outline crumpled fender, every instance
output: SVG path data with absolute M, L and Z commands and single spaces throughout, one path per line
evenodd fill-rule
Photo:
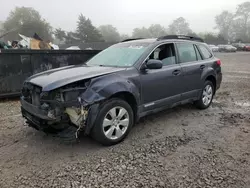
M 106 75 L 92 79 L 90 83 L 85 92 L 80 95 L 80 98 L 88 105 L 92 105 L 92 104 L 103 100 L 108 98 L 117 93 L 122 92 L 128 92 L 132 94 L 135 98 L 138 104 L 139 104 L 140 95 L 139 91 L 135 85 L 134 84 L 134 83 L 123 77 L 119 75 L 115 74 L 107 75 Z
M 87 122 L 85 132 L 85 134 L 89 134 L 91 130 L 94 125 L 96 117 L 97 117 L 100 104 L 99 103 L 104 100 L 110 98 L 111 96 L 120 92 L 128 92 L 132 94 L 135 98 L 138 105 L 139 104 L 140 96 L 139 90 L 137 88 L 134 84 L 134 83 L 123 77 L 119 75 L 115 74 L 108 74 L 110 75 L 106 75 L 92 79 L 89 84 L 86 91 L 80 95 L 82 105 L 86 106 L 90 106 L 88 113 Z
M 84 132 L 87 136 L 91 131 L 91 130 L 94 125 L 96 118 L 97 117 L 100 104 L 96 103 L 97 104 L 93 104 L 89 109 L 87 118 L 86 123 L 85 132 Z

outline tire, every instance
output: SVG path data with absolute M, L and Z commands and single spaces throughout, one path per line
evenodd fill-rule
M 107 101 L 101 105 L 100 110 L 98 113 L 94 126 L 91 132 L 92 138 L 93 138 L 98 142 L 103 145 L 113 145 L 123 141 L 130 131 L 134 123 L 134 114 L 132 109 L 130 105 L 125 101 L 117 98 L 114 98 Z M 121 113 L 122 112 L 126 114 L 121 117 L 118 117 L 121 109 Z M 113 114 L 112 116 L 110 115 Z M 105 124 L 104 122 L 105 119 Z
M 206 80 L 202 89 L 202 91 L 198 101 L 195 102 L 195 106 L 199 109 L 206 109 L 211 105 L 214 95 L 215 92 L 214 91 L 215 88 L 212 82 L 208 80 Z M 211 96 L 209 91 L 209 95 L 207 92 L 207 100 L 209 101 L 204 100 L 206 101 L 203 100 L 204 96 L 205 95 L 203 95 L 206 89 L 210 87 L 208 86 L 210 86 L 212 90 L 211 92 Z M 209 96 L 211 97 L 209 100 Z

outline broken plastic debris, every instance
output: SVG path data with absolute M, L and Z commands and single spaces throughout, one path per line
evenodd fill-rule
M 73 46 L 66 48 L 66 50 L 79 50 L 81 49 L 77 46 Z

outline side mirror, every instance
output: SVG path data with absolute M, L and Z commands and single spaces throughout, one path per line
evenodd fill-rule
M 161 60 L 149 59 L 145 64 L 144 69 L 161 69 L 163 65 Z

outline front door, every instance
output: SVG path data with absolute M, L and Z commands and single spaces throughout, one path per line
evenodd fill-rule
M 149 59 L 157 59 L 163 61 L 163 67 L 160 69 L 148 69 L 140 71 L 141 83 L 141 99 L 143 107 L 142 106 L 143 111 L 146 111 L 166 106 L 171 106 L 171 105 L 180 101 L 180 99 L 182 88 L 182 72 L 181 68 L 179 64 L 177 64 L 176 57 L 175 49 L 173 43 L 168 43 L 170 44 L 165 44 L 158 47 L 149 57 Z

